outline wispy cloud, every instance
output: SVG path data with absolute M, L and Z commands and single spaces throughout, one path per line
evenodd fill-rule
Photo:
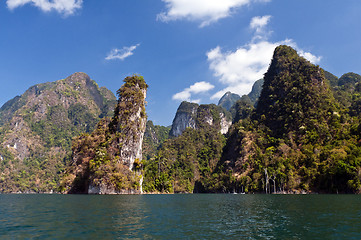
M 250 26 L 251 29 L 255 29 L 258 32 L 262 31 L 267 25 L 269 23 L 271 16 L 269 15 L 265 15 L 267 16 L 256 16 L 251 19 Z
M 213 95 L 212 98 L 220 98 L 225 92 L 229 91 L 241 95 L 249 93 L 255 81 L 263 77 L 263 75 L 266 71 L 275 48 L 280 44 L 285 42 L 279 42 L 273 43 L 265 41 L 256 43 L 250 43 L 239 48 L 233 52 L 223 52 L 219 46 L 209 51 L 207 55 L 210 66 L 210 68 L 221 83 L 227 86 L 226 88 Z
M 141 44 L 137 44 L 129 47 L 123 47 L 122 49 L 118 49 L 116 48 L 111 50 L 110 52 L 105 59 L 108 60 L 115 60 L 113 59 L 123 60 L 128 57 L 133 55 L 134 54 L 133 51 Z
M 175 20 L 186 19 L 192 21 L 197 21 L 201 22 L 199 27 L 203 27 L 215 22 L 216 22 L 220 19 L 228 17 L 238 8 L 257 2 L 268 2 L 271 0 L 161 0 L 166 3 L 166 11 L 158 14 L 157 19 L 166 22 Z
M 192 95 L 193 94 L 197 94 L 207 92 L 212 89 L 214 88 L 214 86 L 207 82 L 203 81 L 201 82 L 197 82 L 189 87 L 189 88 L 184 89 L 183 91 L 175 94 L 172 98 L 174 100 L 184 101 L 195 102 L 200 102 L 200 100 L 199 99 L 193 100 L 191 99 Z
M 83 0 L 8 0 L 6 1 L 7 7 L 11 10 L 20 7 L 27 4 L 31 4 L 39 8 L 43 11 L 45 12 L 56 11 L 65 16 L 71 15 L 75 13 L 75 11 L 82 8 L 82 6 Z
M 295 42 L 293 45 L 293 47 L 295 47 L 297 49 L 299 54 L 308 60 L 312 63 L 316 64 L 320 62 L 322 58 L 322 56 L 317 56 L 312 54 L 312 53 L 304 51 L 303 50 L 298 48 Z
M 322 58 L 314 55 L 299 48 L 295 42 L 291 39 L 286 39 L 282 41 L 272 42 L 267 40 L 268 35 L 263 33 L 267 32 L 266 27 L 270 20 L 271 16 L 264 16 L 262 17 L 254 17 L 251 21 L 250 28 L 255 30 L 255 34 L 250 43 L 249 43 L 238 48 L 234 51 L 224 52 L 219 45 L 207 52 L 207 56 L 209 64 L 209 68 L 213 71 L 213 73 L 225 87 L 225 88 L 214 94 L 211 98 L 214 99 L 219 98 L 228 91 L 242 95 L 250 92 L 254 82 L 262 77 L 267 70 L 273 55 L 274 49 L 279 45 L 285 44 L 294 47 L 298 52 L 302 56 L 314 63 L 318 63 Z

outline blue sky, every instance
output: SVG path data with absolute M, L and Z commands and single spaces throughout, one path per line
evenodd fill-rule
M 2 0 L 0 4 L 0 74 L 1 84 L 0 105 L 25 91 L 31 86 L 39 83 L 63 79 L 75 72 L 85 72 L 101 86 L 105 86 L 114 92 L 120 87 L 124 78 L 135 73 L 143 75 L 149 86 L 147 97 L 147 111 L 149 119 L 160 125 L 170 125 L 181 101 L 186 100 L 201 103 L 217 103 L 221 95 L 228 90 L 242 95 L 248 93 L 254 81 L 260 78 L 267 69 L 275 46 L 282 44 L 291 45 L 309 60 L 338 76 L 348 72 L 361 73 L 361 0 L 337 1 L 306 0 L 302 1 L 260 0 L 65 0 Z

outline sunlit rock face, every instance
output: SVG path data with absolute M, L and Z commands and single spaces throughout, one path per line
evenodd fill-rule
M 173 121 L 172 128 L 170 132 L 170 136 L 177 137 L 181 135 L 187 128 L 198 129 L 202 128 L 208 125 L 213 127 L 220 131 L 223 134 L 227 134 L 228 130 L 232 123 L 231 115 L 221 107 L 217 106 L 213 104 L 207 104 L 199 105 L 195 103 L 182 102 L 178 109 L 175 117 Z
M 195 129 L 196 127 L 196 122 L 197 110 L 199 106 L 199 105 L 195 103 L 190 103 L 186 101 L 182 102 L 178 109 L 175 117 L 173 121 L 172 127 L 170 133 L 170 135 L 176 137 L 182 134 L 185 129 L 186 131 L 186 128 L 191 128 Z
M 95 130 L 90 134 L 82 135 L 73 141 L 73 147 L 72 162 L 64 175 L 61 186 L 63 192 L 72 193 L 105 194 L 142 193 L 141 185 L 142 179 L 141 171 L 142 147 L 147 118 L 145 110 L 145 102 L 147 86 L 142 76 L 135 75 L 130 77 L 125 78 L 123 86 L 117 91 L 118 99 L 114 112 L 113 118 L 104 118 L 98 124 Z

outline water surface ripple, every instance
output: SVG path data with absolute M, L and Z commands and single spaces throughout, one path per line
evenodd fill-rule
M 73 195 L 5 195 L 0 195 L 0 239 L 361 239 L 361 196 L 357 195 L 232 195 L 218 194 L 170 195 L 127 195 L 111 196 Z

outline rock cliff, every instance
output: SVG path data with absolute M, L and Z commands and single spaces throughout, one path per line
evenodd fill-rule
M 212 126 L 218 129 L 222 134 L 227 134 L 228 130 L 232 123 L 232 118 L 230 114 L 221 107 L 217 106 L 213 104 L 209 104 L 199 105 L 195 103 L 184 102 L 181 103 L 178 109 L 175 117 L 173 121 L 172 127 L 170 132 L 170 136 L 177 137 L 181 135 L 187 128 L 197 129 L 205 126 L 204 124 L 205 122 L 208 126 Z
M 73 150 L 72 159 L 66 172 L 63 177 L 61 185 L 61 191 L 71 193 L 105 194 L 142 193 L 141 185 L 142 179 L 141 171 L 142 149 L 142 145 L 146 123 L 145 102 L 147 86 L 144 80 L 141 76 L 135 75 L 124 79 L 124 85 L 117 91 L 118 99 L 118 103 L 114 111 L 114 115 L 112 119 L 106 118 L 99 122 L 96 129 L 93 133 L 83 135 L 74 140 L 72 148 Z
M 196 128 L 196 124 L 195 119 L 197 114 L 197 110 L 199 106 L 198 104 L 184 101 L 179 106 L 172 124 L 172 127 L 170 132 L 170 136 L 174 136 L 176 137 L 182 134 L 183 131 L 187 128 Z

